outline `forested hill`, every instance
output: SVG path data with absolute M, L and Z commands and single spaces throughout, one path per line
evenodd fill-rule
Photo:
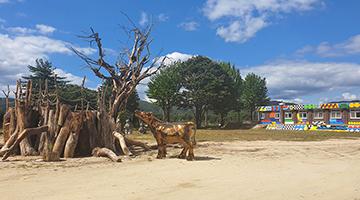
M 156 115 L 160 115 L 161 113 L 161 108 L 158 106 L 152 103 L 146 101 L 140 100 L 139 103 L 139 110 L 148 112 L 152 112 L 156 114 Z
M 5 98 L 1 97 L 0 98 L 0 112 L 4 112 L 6 108 Z M 11 106 L 14 105 L 14 99 L 10 98 L 10 104 Z

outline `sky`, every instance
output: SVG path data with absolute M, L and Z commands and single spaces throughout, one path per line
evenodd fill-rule
M 131 27 L 124 13 L 140 27 L 145 27 L 150 23 L 154 24 L 152 35 L 153 40 L 151 51 L 154 56 L 168 56 L 171 61 L 179 60 L 183 61 L 195 55 L 207 56 L 213 60 L 229 62 L 239 68 L 243 77 L 251 71 L 266 78 L 270 98 L 278 100 L 284 100 L 299 103 L 321 103 L 331 101 L 360 99 L 360 1 L 356 0 L 224 0 L 113 0 L 102 1 L 97 0 L 0 0 L 0 89 L 4 89 L 8 83 L 13 88 L 16 80 L 29 73 L 26 66 L 34 64 L 36 58 L 45 58 L 52 62 L 58 74 L 65 77 L 74 84 L 80 84 L 83 76 L 87 76 L 86 87 L 97 88 L 100 82 L 79 58 L 70 51 L 69 46 L 76 48 L 91 57 L 96 58 L 96 48 L 78 36 L 88 35 L 91 27 L 99 33 L 106 51 L 106 59 L 111 63 L 115 63 L 119 51 L 131 44 L 124 32 L 124 27 Z M 146 100 L 146 80 L 137 88 L 141 98 Z

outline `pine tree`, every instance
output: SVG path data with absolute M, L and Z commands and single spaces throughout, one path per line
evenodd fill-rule
M 32 80 L 33 90 L 33 94 L 37 94 L 40 89 L 43 90 L 45 89 L 45 80 L 49 81 L 48 82 L 48 88 L 49 92 L 53 92 L 56 84 L 60 87 L 61 87 L 65 86 L 68 82 L 65 77 L 57 76 L 56 79 L 56 83 L 55 80 L 55 74 L 54 70 L 57 69 L 51 65 L 53 64 L 47 60 L 41 59 L 36 59 L 36 65 L 34 66 L 29 65 L 28 68 L 31 74 L 29 76 L 25 76 L 21 77 L 27 80 Z

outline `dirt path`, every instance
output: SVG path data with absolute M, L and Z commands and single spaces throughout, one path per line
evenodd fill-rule
M 55 163 L 45 163 L 37 161 L 33 158 L 23 162 L 23 158 L 16 157 L 7 162 L 0 163 L 0 200 L 31 199 L 41 200 L 50 199 L 145 199 L 149 200 L 154 199 L 253 199 L 348 199 L 352 200 L 360 199 L 360 140 L 330 140 L 318 142 L 294 142 L 272 141 L 209 143 L 201 143 L 196 150 L 197 161 L 189 162 L 174 158 L 163 160 L 154 160 L 156 152 L 151 152 L 131 160 L 126 160 L 122 163 L 113 163 L 101 158 L 71 159 L 67 161 Z M 172 149 L 169 155 L 175 155 L 181 149 Z

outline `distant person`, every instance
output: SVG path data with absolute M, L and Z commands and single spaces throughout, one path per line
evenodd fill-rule
M 140 122 L 140 126 L 138 130 L 139 133 L 144 134 L 146 133 L 146 127 L 143 122 Z
M 127 119 L 125 124 L 124 127 L 124 131 L 126 135 L 133 133 L 132 132 L 132 128 L 130 122 L 130 121 L 131 120 Z

